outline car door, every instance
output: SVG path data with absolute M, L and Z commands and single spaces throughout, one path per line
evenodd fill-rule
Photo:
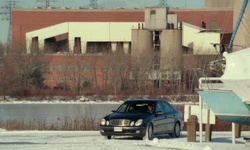
M 159 102 L 157 102 L 155 106 L 155 111 L 154 126 L 154 134 L 160 134 L 167 130 L 166 122 L 167 122 L 166 118 L 164 114 L 164 110 L 162 104 Z
M 175 115 L 176 115 L 174 110 L 171 105 L 166 102 L 161 102 L 163 107 L 165 120 L 165 124 L 164 125 L 166 130 L 163 132 L 167 133 L 172 132 L 175 124 Z

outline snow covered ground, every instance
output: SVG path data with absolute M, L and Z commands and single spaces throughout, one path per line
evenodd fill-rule
M 199 142 L 199 137 L 197 134 L 197 142 L 187 142 L 187 134 L 184 130 L 180 138 L 173 138 L 167 137 L 163 139 L 155 139 L 151 141 L 146 141 L 138 139 L 134 139 L 126 137 L 114 137 L 110 140 L 106 139 L 100 135 L 99 131 L 10 131 L 0 130 L 0 150 L 10 150 L 14 149 L 23 150 L 60 150 L 97 150 L 132 150 L 136 149 L 145 150 L 203 150 L 245 150 L 250 149 L 250 147 L 245 147 L 245 142 L 242 137 L 246 136 L 250 136 L 250 131 L 244 131 L 241 138 L 236 139 L 236 144 L 231 144 L 231 132 L 213 132 L 211 142 Z

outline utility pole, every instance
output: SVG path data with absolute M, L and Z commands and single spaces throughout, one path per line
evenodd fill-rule
M 37 0 L 37 2 L 45 2 L 45 8 L 49 8 L 50 7 L 50 3 L 53 2 L 57 2 L 57 0 Z
M 16 7 L 16 2 L 18 1 L 8 1 L 8 4 L 4 6 L 0 7 L 5 10 L 1 12 L 0 11 L 0 15 L 1 15 L 5 16 L 1 18 L 1 20 L 5 20 L 9 21 L 9 27 L 7 40 L 7 44 L 11 44 L 12 36 L 12 9 Z
M 167 0 L 160 0 L 159 6 L 161 6 L 166 7 L 167 5 Z
M 97 0 L 90 0 L 89 6 L 92 8 L 96 9 L 97 7 Z

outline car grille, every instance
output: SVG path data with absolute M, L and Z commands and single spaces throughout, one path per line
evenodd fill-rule
M 114 120 L 110 120 L 110 125 L 117 126 L 128 126 L 130 122 L 130 120 L 126 119 L 112 119 Z

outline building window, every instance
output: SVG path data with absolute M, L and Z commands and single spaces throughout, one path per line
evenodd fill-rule
M 89 54 L 97 54 L 101 53 L 105 54 L 112 53 L 111 46 L 111 42 L 87 42 L 87 48 L 86 53 Z
M 32 45 L 31 50 L 33 51 L 37 51 L 38 50 L 39 40 L 38 42 L 38 37 L 33 37 L 32 39 L 32 43 L 31 47 Z
M 76 54 L 80 54 L 81 52 L 81 37 L 75 37 L 74 42 L 74 53 Z
M 202 28 L 206 29 L 206 24 L 203 20 L 202 23 Z
M 210 29 L 216 29 L 216 22 L 210 22 Z
M 150 13 L 152 15 L 156 14 L 156 10 L 151 10 Z

